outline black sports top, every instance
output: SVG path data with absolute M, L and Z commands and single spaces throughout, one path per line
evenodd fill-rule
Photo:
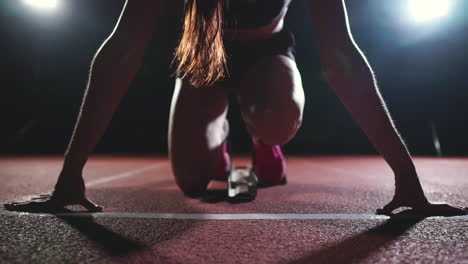
M 284 14 L 292 0 L 230 0 L 229 5 L 225 13 L 224 26 L 225 28 L 234 29 L 245 29 L 254 28 L 270 24 L 279 17 Z

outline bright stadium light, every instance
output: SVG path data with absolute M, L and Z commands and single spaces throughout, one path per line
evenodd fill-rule
M 37 8 L 44 9 L 55 9 L 58 5 L 58 0 L 23 0 L 24 3 Z
M 451 8 L 451 0 L 409 0 L 409 10 L 414 20 L 418 22 L 422 22 L 432 20 L 444 16 L 448 14 Z

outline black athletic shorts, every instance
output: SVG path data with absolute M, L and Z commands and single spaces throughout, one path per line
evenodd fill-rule
M 295 60 L 295 39 L 293 34 L 287 29 L 284 29 L 269 39 L 242 41 L 238 40 L 232 41 L 228 41 L 224 42 L 227 55 L 227 62 L 228 74 L 224 79 L 220 81 L 221 85 L 229 89 L 235 89 L 244 75 L 249 71 L 251 67 L 263 57 L 278 55 L 283 55 Z

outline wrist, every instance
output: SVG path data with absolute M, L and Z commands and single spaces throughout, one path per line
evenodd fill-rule
M 400 166 L 394 170 L 395 175 L 404 175 L 406 179 L 407 178 L 417 178 L 418 176 L 415 166 L 411 163 L 411 164 Z
M 410 155 L 406 156 L 390 159 L 392 160 L 387 160 L 388 163 L 396 176 L 400 175 L 405 176 L 401 178 L 417 178 L 418 176 L 415 165 L 414 164 L 410 156 L 408 156 Z M 398 181 L 398 176 L 397 179 Z
M 82 159 L 75 157 L 67 153 L 66 153 L 64 157 L 64 160 L 62 169 L 62 173 L 70 174 L 74 174 L 81 173 L 87 160 L 88 159 Z
M 427 201 L 420 181 L 417 173 L 414 168 L 408 168 L 408 170 L 399 173 L 395 173 L 395 194 L 406 194 L 404 195 L 412 194 L 413 198 L 421 201 Z
M 82 175 L 81 171 L 68 171 L 62 170 L 54 187 L 54 195 L 62 196 L 66 196 L 72 194 L 84 195 L 85 189 L 85 184 Z
M 68 189 L 74 185 L 80 189 L 84 189 L 84 181 L 82 175 L 82 173 L 85 162 L 80 162 L 79 159 L 73 158 L 69 155 L 65 155 L 63 166 L 58 178 L 57 182 L 54 189 Z

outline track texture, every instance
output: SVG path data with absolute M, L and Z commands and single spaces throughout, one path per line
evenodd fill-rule
M 140 218 L 73 217 L 10 214 L 0 209 L 0 263 L 116 263 L 247 263 L 411 263 L 415 262 L 448 263 L 468 263 L 468 218 L 455 218 L 425 219 L 416 217 L 391 219 L 321 220 L 188 220 Z M 205 196 L 197 199 L 184 197 L 175 185 L 167 159 L 158 157 L 93 157 L 85 168 L 85 178 L 90 185 L 88 191 L 90 198 L 106 207 L 109 212 L 221 214 L 283 213 L 314 214 L 371 214 L 391 198 L 393 189 L 393 175 L 380 157 L 289 157 L 288 162 L 288 185 L 261 189 L 256 200 L 248 203 L 232 204 L 226 200 L 225 183 L 213 183 Z M 6 201 L 49 191 L 59 173 L 61 160 L 57 157 L 2 157 L 0 161 L 0 201 Z M 468 159 L 446 159 L 416 158 L 416 164 L 427 195 L 432 201 L 441 201 L 468 206 Z M 236 158 L 236 165 L 249 164 L 247 158 Z

